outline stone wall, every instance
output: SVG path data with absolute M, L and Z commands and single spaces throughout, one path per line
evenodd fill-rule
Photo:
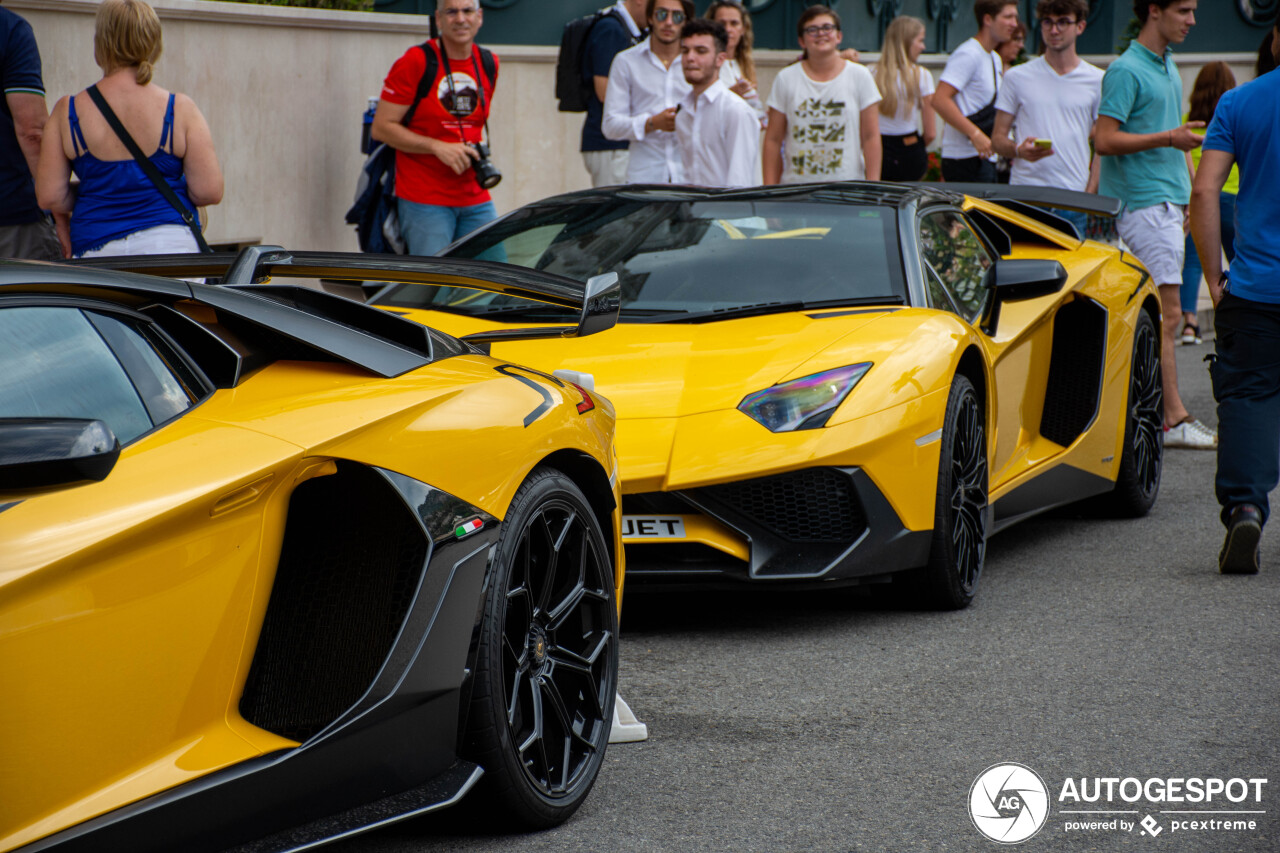
M 207 236 L 213 244 L 263 242 L 310 250 L 355 250 L 354 230 L 343 222 L 364 157 L 359 151 L 360 119 L 369 97 L 378 95 L 385 72 L 403 51 L 426 37 L 426 19 L 416 15 L 341 12 L 196 0 L 150 0 L 164 23 L 165 47 L 154 79 L 159 86 L 191 95 L 209 121 L 226 180 L 225 200 L 212 210 Z M 505 176 L 493 196 L 500 213 L 550 195 L 586 187 L 589 183 L 578 152 L 582 115 L 557 113 L 553 96 L 556 48 L 493 46 L 503 62 L 491 120 L 494 160 Z M 41 48 L 49 104 L 98 80 L 92 45 L 96 0 L 5 0 L 4 6 L 30 20 Z M 1241 82 L 1252 76 L 1252 54 L 1225 57 L 1179 56 L 1187 92 L 1200 65 L 1212 57 L 1231 60 Z M 791 51 L 759 51 L 760 87 L 766 93 L 777 71 L 796 57 Z M 936 76 L 946 57 L 923 57 Z

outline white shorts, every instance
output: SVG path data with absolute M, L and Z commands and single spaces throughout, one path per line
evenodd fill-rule
M 84 252 L 80 257 L 88 258 L 133 255 L 196 253 L 200 251 L 190 228 L 184 225 L 166 224 L 141 230 L 109 242 L 97 249 Z
M 1118 218 L 1117 227 L 1120 238 L 1131 253 L 1145 266 L 1157 285 L 1181 285 L 1185 252 L 1184 207 L 1166 202 L 1137 210 L 1126 209 Z
M 592 187 L 612 186 L 625 184 L 629 159 L 629 150 L 624 149 L 616 150 L 590 151 L 582 152 L 584 163 L 592 179 Z

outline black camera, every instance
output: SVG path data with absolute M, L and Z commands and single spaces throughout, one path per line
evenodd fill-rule
M 486 190 L 490 190 L 498 185 L 502 179 L 502 175 L 499 169 L 490 161 L 490 151 L 488 145 L 482 142 L 472 144 L 478 156 L 473 162 L 472 166 L 477 181 L 480 187 Z

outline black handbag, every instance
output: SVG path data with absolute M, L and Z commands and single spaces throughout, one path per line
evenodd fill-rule
M 172 188 L 165 180 L 153 162 L 144 154 L 107 103 L 95 84 L 86 90 L 89 96 L 120 140 L 125 146 L 146 175 L 165 199 L 174 207 L 192 233 L 201 253 L 213 253 L 204 237 L 195 211 L 184 205 Z
M 995 106 L 998 95 L 999 85 L 994 66 L 992 63 L 993 82 L 995 90 L 990 102 L 975 112 L 964 117 L 970 121 L 989 138 L 992 137 L 997 110 Z

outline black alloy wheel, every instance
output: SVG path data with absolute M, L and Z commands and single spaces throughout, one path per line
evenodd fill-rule
M 516 828 L 545 828 L 561 823 L 577 809 L 593 785 L 603 759 L 612 722 L 618 667 L 617 619 L 613 566 L 598 519 L 574 482 L 558 471 L 538 468 L 520 488 L 504 522 L 487 593 L 468 731 L 468 751 L 486 771 L 482 784 L 502 807 L 502 821 Z
M 1098 499 L 1098 509 L 1108 516 L 1126 518 L 1144 517 L 1156 502 L 1161 478 L 1163 451 L 1163 400 L 1159 337 L 1153 319 L 1144 311 L 1140 311 L 1135 326 L 1131 372 L 1125 417 L 1123 449 L 1115 488 Z
M 952 381 L 942 433 L 933 537 L 928 567 L 923 570 L 919 588 L 927 605 L 944 609 L 958 609 L 967 606 L 973 599 L 985 560 L 988 510 L 988 465 L 984 410 L 976 391 L 967 377 L 957 374 Z

